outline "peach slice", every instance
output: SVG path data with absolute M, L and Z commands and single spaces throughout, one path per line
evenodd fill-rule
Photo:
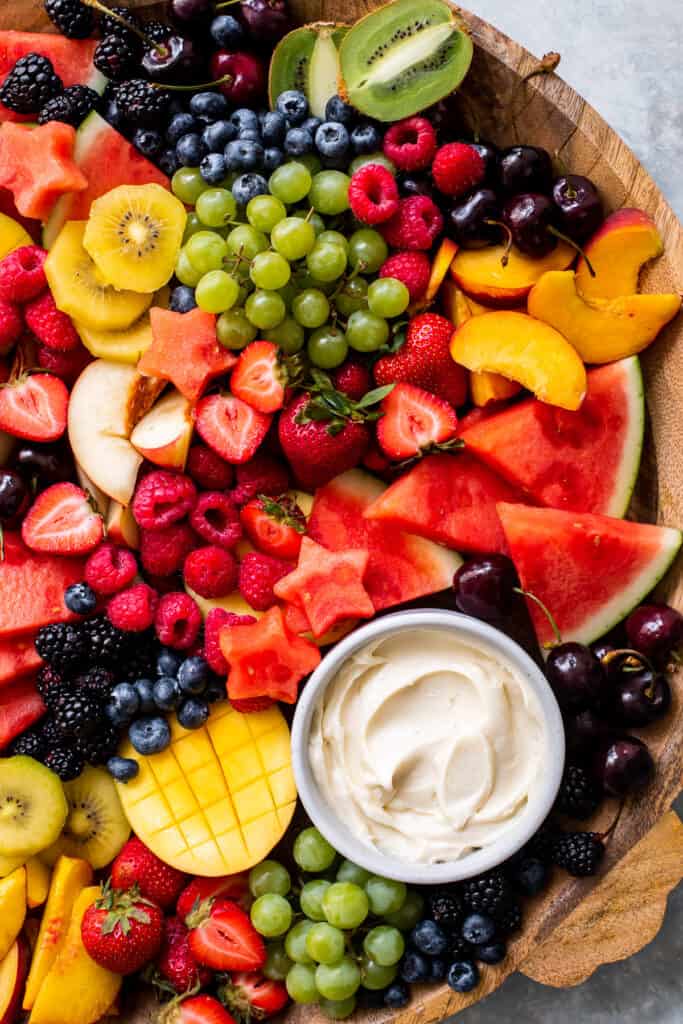
M 472 316 L 472 313 L 469 300 L 461 289 L 457 286 L 453 280 L 447 278 L 443 283 L 441 289 L 441 306 L 443 314 L 457 327 L 461 326 L 464 322 Z
M 526 387 L 541 401 L 573 411 L 581 405 L 586 391 L 586 370 L 577 353 L 563 336 L 552 327 L 523 313 L 499 310 L 468 319 L 455 333 L 451 342 L 451 354 L 454 360 L 472 371 L 488 371 L 497 373 Z
M 529 314 L 559 331 L 575 349 L 587 364 L 600 364 L 615 361 L 638 353 L 651 344 L 659 332 L 680 311 L 681 297 L 674 294 L 659 294 L 627 295 L 611 299 L 586 301 L 577 291 L 574 271 L 554 271 L 544 275 L 531 291 L 528 301 Z
M 434 300 L 458 251 L 458 245 L 450 239 L 444 239 L 441 243 L 432 264 L 430 277 L 424 299 L 415 305 L 420 307 L 428 305 Z
M 577 265 L 576 278 L 577 291 L 586 299 L 609 299 L 637 293 L 640 268 L 647 262 L 661 255 L 663 251 L 663 241 L 655 224 L 648 214 L 636 208 L 623 208 L 609 215 L 595 234 L 586 243 L 584 250 L 595 272 L 595 276 L 591 276 L 585 259 L 580 258 Z
M 26 903 L 26 872 L 23 866 L 16 869 L 0 882 L 0 962 L 7 955 L 17 938 L 25 920 L 27 908 Z
M 541 259 L 533 259 L 523 254 L 513 246 L 510 251 L 507 264 L 503 266 L 505 246 L 499 245 L 473 250 L 460 250 L 451 264 L 450 272 L 452 277 L 468 296 L 488 305 L 499 307 L 519 305 L 542 275 L 549 270 L 563 270 L 571 266 L 575 256 L 575 249 L 561 240 L 553 251 Z

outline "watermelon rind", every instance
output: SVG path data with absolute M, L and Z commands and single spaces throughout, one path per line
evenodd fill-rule
M 629 506 L 639 473 L 644 441 L 645 417 L 644 385 L 641 366 L 638 356 L 634 355 L 621 361 L 619 365 L 624 372 L 626 384 L 626 397 L 629 415 L 627 432 L 624 441 L 624 453 L 619 471 L 615 478 L 613 495 L 604 514 L 620 518 L 625 516 Z

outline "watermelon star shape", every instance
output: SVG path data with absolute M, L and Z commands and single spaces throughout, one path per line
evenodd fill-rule
M 88 181 L 73 158 L 76 132 L 72 126 L 59 122 L 53 122 L 33 128 L 9 122 L 0 125 L 0 185 L 11 192 L 17 209 L 24 217 L 42 220 L 46 220 L 57 200 L 66 193 L 82 191 L 87 187 Z
M 372 617 L 375 609 L 371 599 L 363 584 L 363 577 L 368 565 L 369 555 L 368 550 L 354 549 L 333 552 L 320 545 L 307 536 L 302 541 L 297 568 L 277 582 L 274 588 L 276 596 L 301 608 L 307 616 L 314 636 L 321 637 L 335 624 L 343 620 Z
M 220 631 L 219 640 L 221 649 L 230 669 L 227 681 L 228 697 L 232 700 L 266 697 L 292 704 L 296 702 L 299 682 L 317 667 L 321 659 L 319 649 L 313 643 L 292 633 L 285 625 L 280 606 L 273 606 L 256 622 L 244 625 L 227 625 Z
M 198 400 L 212 380 L 229 372 L 237 361 L 237 357 L 219 344 L 216 333 L 216 316 L 196 308 L 187 313 L 179 313 L 154 306 L 150 311 L 152 342 L 138 363 L 138 371 L 147 376 L 162 378 L 171 381 L 184 397 L 193 402 Z

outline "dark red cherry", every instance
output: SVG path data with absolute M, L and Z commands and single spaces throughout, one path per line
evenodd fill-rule
M 500 241 L 502 233 L 499 225 L 491 222 L 500 221 L 501 213 L 499 201 L 495 192 L 489 188 L 478 188 L 453 205 L 447 215 L 451 235 L 463 248 L 474 249 L 483 247 Z
M 217 79 L 227 76 L 227 80 L 217 87 L 229 101 L 237 106 L 251 105 L 261 98 L 265 90 L 266 79 L 263 64 L 259 58 L 247 52 L 219 50 L 213 54 L 210 65 L 212 78 Z
M 652 604 L 640 605 L 627 618 L 626 627 L 629 644 L 638 651 L 659 664 L 665 663 L 670 656 L 683 642 L 683 616 L 675 609 L 666 604 Z
M 620 725 L 631 727 L 642 727 L 657 721 L 667 713 L 671 704 L 671 689 L 665 676 L 643 666 L 640 670 L 623 670 L 620 679 L 615 685 L 610 697 L 608 708 L 610 719 Z
M 594 759 L 594 770 L 606 793 L 611 796 L 621 798 L 632 792 L 644 788 L 651 780 L 655 771 L 655 766 L 647 746 L 640 740 L 632 736 L 626 736 L 611 743 L 598 752 Z
M 511 232 L 512 241 L 521 252 L 533 258 L 540 258 L 551 252 L 557 246 L 557 237 L 548 229 L 553 227 L 557 214 L 556 207 L 548 197 L 539 193 L 522 193 L 508 200 L 503 208 L 502 219 Z
M 508 148 L 501 153 L 500 160 L 500 183 L 503 190 L 508 196 L 525 192 L 533 192 L 550 193 L 553 174 L 552 163 L 549 155 L 546 150 L 538 147 L 520 145 Z
M 565 724 L 565 729 L 568 749 L 583 757 L 605 744 L 614 733 L 612 728 L 592 710 L 584 710 L 566 719 Z
M 556 646 L 550 651 L 546 663 L 546 675 L 560 706 L 570 710 L 580 710 L 595 707 L 599 702 L 605 686 L 605 676 L 601 665 L 594 653 L 588 646 L 575 642 L 567 642 Z
M 485 172 L 484 183 L 494 185 L 498 182 L 500 159 L 500 152 L 494 144 L 483 140 L 475 142 L 470 141 L 466 143 L 477 151 L 484 161 L 485 165 Z
M 589 179 L 583 176 L 570 174 L 557 178 L 552 187 L 553 201 L 560 214 L 559 225 L 564 234 L 581 243 L 597 230 L 604 218 L 603 204 L 596 187 Z
M 27 510 L 31 500 L 29 488 L 23 477 L 16 471 L 5 468 L 0 471 L 0 525 L 7 527 L 16 527 Z
M 149 78 L 160 81 L 177 81 L 183 83 L 193 79 L 198 80 L 202 75 L 204 68 L 204 62 L 198 46 L 193 40 L 176 35 L 172 35 L 166 40 L 162 41 L 147 49 L 142 57 L 142 65 Z
M 214 0 L 171 0 L 170 7 L 170 14 L 173 21 L 182 26 L 183 30 L 192 33 L 200 32 L 208 26 L 214 14 Z
M 25 442 L 15 451 L 12 462 L 25 478 L 30 480 L 36 490 L 41 490 L 52 484 L 68 480 L 72 478 L 74 470 L 72 460 L 65 445 L 61 442 L 43 444 L 31 442 Z
M 272 43 L 276 42 L 291 29 L 292 25 L 285 0 L 243 0 L 240 5 L 242 17 L 255 40 L 259 42 Z
M 512 610 L 516 595 L 514 589 L 517 584 L 517 579 L 513 563 L 503 555 L 491 555 L 465 562 L 455 573 L 453 581 L 456 607 L 462 612 L 489 622 L 501 622 Z

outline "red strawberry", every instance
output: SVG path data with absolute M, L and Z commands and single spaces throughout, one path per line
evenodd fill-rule
M 314 419 L 309 413 L 315 414 L 320 401 L 305 393 L 296 398 L 280 415 L 278 431 L 283 452 L 300 484 L 305 488 L 312 489 L 323 485 L 339 474 L 356 466 L 361 460 L 370 440 L 369 430 L 363 418 L 351 419 L 353 404 L 348 399 L 349 416 L 340 420 L 335 412 L 329 411 L 325 420 Z
M 181 921 L 185 921 L 188 914 L 199 907 L 204 901 L 215 898 L 219 896 L 237 903 L 247 908 L 250 902 L 250 894 L 248 882 L 248 874 L 245 872 L 232 875 L 217 877 L 198 877 L 192 880 L 182 891 L 177 901 L 176 912 Z
M 259 972 L 234 972 L 229 981 L 219 989 L 220 1000 L 241 1019 L 254 1020 L 262 1020 L 276 1014 L 287 1004 L 289 998 L 284 982 L 268 979 Z
M 0 429 L 14 436 L 29 440 L 40 441 L 55 441 L 65 432 L 67 418 L 68 394 L 67 387 L 61 379 L 48 373 L 40 373 L 33 375 L 21 375 L 0 387 Z
M 231 393 L 261 413 L 272 413 L 281 408 L 284 402 L 286 373 L 279 360 L 279 347 L 270 341 L 254 341 L 242 351 L 230 379 Z
M 406 459 L 420 454 L 431 447 L 451 440 L 457 432 L 457 419 L 454 409 L 447 402 L 428 392 L 413 385 L 402 383 L 397 385 L 382 403 L 383 416 L 377 426 L 378 440 L 383 451 L 392 459 Z
M 128 889 L 137 884 L 141 895 L 166 909 L 174 904 L 186 880 L 186 876 L 176 869 L 164 863 L 136 836 L 128 840 L 114 860 L 111 871 L 111 883 L 115 889 Z
M 77 555 L 89 553 L 104 539 L 104 527 L 102 517 L 93 508 L 85 491 L 69 481 L 52 485 L 38 495 L 23 522 L 21 531 L 24 542 L 31 550 L 52 554 Z
M 218 1000 L 207 994 L 199 994 L 180 1001 L 173 1001 L 167 1005 L 160 1018 L 166 1024 L 236 1024 L 234 1019 Z
M 189 932 L 184 923 L 176 916 L 165 919 L 162 943 L 157 960 L 157 967 L 160 973 L 173 987 L 179 993 L 183 993 L 195 987 L 198 983 L 203 986 L 208 985 L 212 979 L 212 972 L 208 968 L 199 966 L 191 953 L 188 940 Z
M 209 909 L 204 905 L 188 917 L 188 924 L 191 928 L 189 943 L 192 954 L 199 963 L 220 971 L 258 970 L 265 964 L 266 950 L 264 942 L 253 926 L 248 915 L 235 903 L 226 899 L 215 899 Z
M 433 313 L 423 313 L 413 318 L 409 325 L 405 342 L 395 354 L 382 357 L 374 366 L 375 381 L 379 386 L 394 382 L 407 382 L 432 392 L 456 407 L 465 401 L 467 394 L 467 378 L 461 367 L 452 360 L 450 353 L 450 342 L 453 331 L 452 323 L 444 317 Z
M 265 495 L 259 495 L 240 510 L 240 520 L 247 536 L 260 552 L 282 559 L 296 560 L 301 546 L 301 539 L 305 529 L 305 516 L 294 500 L 285 495 L 278 498 L 270 498 Z
M 254 454 L 265 437 L 271 422 L 271 416 L 255 409 L 239 398 L 229 394 L 213 394 L 200 400 L 197 407 L 196 427 L 201 437 L 215 452 L 229 463 L 238 464 L 247 462 Z
M 367 367 L 361 363 L 350 360 L 346 360 L 340 367 L 333 372 L 332 377 L 335 388 L 342 392 L 354 401 L 358 401 L 372 388 L 372 381 L 370 373 Z
M 135 972 L 154 959 L 159 950 L 162 941 L 163 913 L 157 905 L 140 897 L 136 888 L 122 892 L 105 886 L 100 897 L 86 910 L 81 923 L 81 937 L 86 951 L 95 962 L 115 973 L 125 975 Z

